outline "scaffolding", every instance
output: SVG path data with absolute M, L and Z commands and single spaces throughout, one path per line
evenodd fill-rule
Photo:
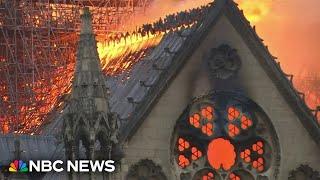
M 95 33 L 100 36 L 116 31 L 117 32 L 125 30 L 127 26 L 133 23 L 136 15 L 143 13 L 151 2 L 151 0 L 0 0 L 0 92 L 1 96 L 0 101 L 0 124 L 2 133 L 32 133 L 37 132 L 37 128 L 46 123 L 55 112 L 62 110 L 64 94 L 71 90 L 68 88 L 60 89 L 71 80 L 70 73 L 73 68 L 75 60 L 75 50 L 76 42 L 79 30 L 80 18 L 80 11 L 85 6 L 89 7 L 93 15 L 93 25 Z

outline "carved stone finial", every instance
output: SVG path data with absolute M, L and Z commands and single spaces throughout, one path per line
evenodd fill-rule
M 90 12 L 88 7 L 84 7 L 81 16 L 81 34 L 91 34 L 92 32 L 92 16 Z

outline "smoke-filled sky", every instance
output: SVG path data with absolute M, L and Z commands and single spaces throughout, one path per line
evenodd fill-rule
M 320 0 L 236 0 L 249 18 L 256 26 L 258 34 L 263 38 L 266 45 L 268 45 L 271 52 L 274 56 L 278 57 L 283 69 L 288 73 L 292 73 L 298 75 L 303 71 L 312 70 L 313 72 L 320 71 L 320 49 L 318 43 L 320 40 L 320 13 L 319 9 L 320 5 Z M 140 20 L 143 22 L 149 21 L 150 22 L 155 20 L 162 16 L 182 10 L 187 9 L 211 2 L 213 0 L 155 0 L 153 4 L 147 13 L 148 16 Z
M 319 46 L 320 38 L 320 13 L 319 9 L 320 5 L 320 0 L 273 0 L 269 14 L 256 23 L 258 32 L 263 39 L 265 39 L 265 43 L 269 45 L 269 48 L 273 55 L 278 57 L 284 68 L 287 72 L 299 75 L 303 71 L 310 70 L 314 72 L 320 71 L 320 50 Z

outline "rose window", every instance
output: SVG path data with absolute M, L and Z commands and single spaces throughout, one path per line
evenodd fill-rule
M 189 106 L 178 121 L 175 132 L 173 144 L 173 155 L 174 163 L 180 179 L 209 180 L 247 180 L 260 178 L 266 178 L 277 175 L 279 163 L 279 147 L 276 134 L 270 121 L 265 113 L 254 103 L 248 99 L 242 96 L 230 93 L 216 93 L 198 99 Z

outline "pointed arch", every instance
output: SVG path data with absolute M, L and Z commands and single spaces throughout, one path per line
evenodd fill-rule
M 109 118 L 103 114 L 99 114 L 97 120 L 94 125 L 95 129 L 99 129 L 99 127 L 106 127 L 107 129 L 111 129 L 110 128 Z
M 95 133 L 96 139 L 97 139 L 103 144 L 107 144 L 109 140 L 111 132 L 111 129 L 109 125 L 108 118 L 102 114 L 101 113 L 98 117 L 97 121 L 96 121 L 94 129 L 95 129 Z
M 80 114 L 76 116 L 75 115 L 73 127 L 73 132 L 76 132 L 77 130 L 80 126 L 83 127 L 88 127 L 86 128 L 90 127 L 89 124 L 89 122 L 86 115 L 83 113 Z

